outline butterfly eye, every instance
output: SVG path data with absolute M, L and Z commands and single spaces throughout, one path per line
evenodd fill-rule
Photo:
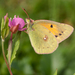
M 30 21 L 31 25 L 34 25 L 33 21 L 31 19 Z
M 32 22 L 32 20 L 30 19 L 31 24 Z
M 53 25 L 49 26 L 52 28 L 53 28 Z

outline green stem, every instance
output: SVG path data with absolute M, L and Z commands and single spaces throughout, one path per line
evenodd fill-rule
M 2 38 L 2 50 L 3 56 L 5 61 L 10 74 L 11 75 L 13 75 L 10 68 L 5 56 L 4 47 L 4 40 Z

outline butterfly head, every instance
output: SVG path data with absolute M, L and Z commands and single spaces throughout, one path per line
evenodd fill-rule
M 31 18 L 26 18 L 26 21 L 28 25 L 31 24 L 32 25 L 34 21 L 35 20 L 29 19 Z
M 32 26 L 34 21 L 35 20 L 30 19 L 28 14 L 24 8 L 22 8 L 26 14 L 28 18 L 26 18 L 27 26 Z

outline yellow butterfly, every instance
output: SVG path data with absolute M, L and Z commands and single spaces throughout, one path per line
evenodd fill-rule
M 73 27 L 67 24 L 60 23 L 48 20 L 37 20 L 35 21 L 29 18 L 26 18 L 27 26 L 27 32 L 29 36 L 31 43 L 36 53 L 41 54 L 49 54 L 54 52 L 57 48 L 60 42 L 61 42 L 67 38 L 71 35 L 74 29 Z

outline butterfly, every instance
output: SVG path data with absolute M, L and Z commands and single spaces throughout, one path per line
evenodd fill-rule
M 60 23 L 48 20 L 35 20 L 35 21 L 29 18 L 26 18 L 27 26 L 27 32 L 29 36 L 31 43 L 32 46 L 37 54 L 49 54 L 54 52 L 57 48 L 59 44 L 60 43 L 64 40 L 68 38 L 72 33 L 74 29 L 73 27 L 67 24 Z

